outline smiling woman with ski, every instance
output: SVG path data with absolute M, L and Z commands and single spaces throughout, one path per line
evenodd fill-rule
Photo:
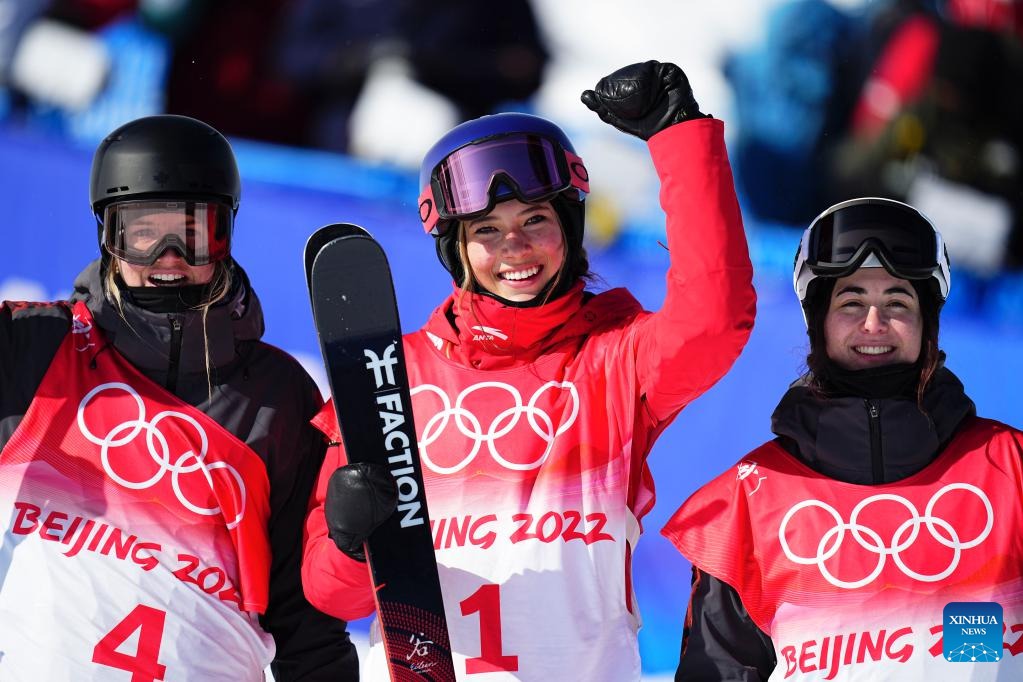
M 642 518 L 654 504 L 654 489 L 646 459 L 656 438 L 684 406 L 709 389 L 732 366 L 752 331 L 755 305 L 751 266 L 723 140 L 723 124 L 699 112 L 685 74 L 674 64 L 649 62 L 621 68 L 584 93 L 582 100 L 606 122 L 647 142 L 660 178 L 670 260 L 665 301 L 658 313 L 647 312 L 624 288 L 593 294 L 585 288 L 590 271 L 583 243 L 583 203 L 588 187 L 585 165 L 562 130 L 546 119 L 517 113 L 486 116 L 456 126 L 427 153 L 421 171 L 420 218 L 456 288 L 421 330 L 403 337 L 435 547 L 457 679 L 520 680 L 638 681 L 641 674 L 637 637 L 640 620 L 632 589 L 630 565 Z M 394 486 L 387 471 L 364 464 L 348 464 L 340 446 L 329 451 L 308 520 L 303 576 L 307 597 L 323 611 L 348 619 L 370 615 L 374 606 L 362 541 L 394 510 Z M 374 681 L 386 676 L 377 628 L 365 670 Z M 317 422 L 334 442 L 341 440 L 331 407 L 326 407 Z

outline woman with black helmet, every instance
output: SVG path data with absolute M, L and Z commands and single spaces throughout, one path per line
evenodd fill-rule
M 309 421 L 323 403 L 316 385 L 293 358 L 259 340 L 264 330 L 260 304 L 243 270 L 231 257 L 234 217 L 239 205 L 240 179 L 228 140 L 202 121 L 180 116 L 152 116 L 127 123 L 102 140 L 92 163 L 91 194 L 103 255 L 78 275 L 71 301 L 42 304 L 6 303 L 0 310 L 0 520 L 4 528 L 0 554 L 0 680 L 259 680 L 270 663 L 276 680 L 358 680 L 357 659 L 343 624 L 315 610 L 302 596 L 300 577 L 300 536 L 306 505 L 326 449 Z
M 726 154 L 721 122 L 700 113 L 684 73 L 675 65 L 649 62 L 620 69 L 583 94 L 583 101 L 605 121 L 648 142 L 661 181 L 671 262 L 665 302 L 658 313 L 646 312 L 624 288 L 596 294 L 584 290 L 589 269 L 582 243 L 586 168 L 564 133 L 549 120 L 522 114 L 496 114 L 463 123 L 444 136 L 426 155 L 421 174 L 420 217 L 456 287 L 422 329 L 404 338 L 419 445 L 457 679 L 582 680 L 639 680 L 638 613 L 632 594 L 630 563 L 642 516 L 653 506 L 654 490 L 645 459 L 658 435 L 684 406 L 712 386 L 732 365 L 751 332 L 755 304 L 749 257 Z M 317 607 L 343 618 L 363 617 L 375 609 L 361 547 L 367 535 L 394 510 L 394 486 L 386 470 L 346 462 L 339 446 L 328 453 L 309 520 L 303 575 L 307 595 Z M 375 634 L 367 668 L 371 679 L 385 679 L 383 647 Z M 334 442 L 341 440 L 329 406 L 317 421 Z
M 911 206 L 881 197 L 845 201 L 826 210 L 805 230 L 795 262 L 794 286 L 804 311 L 810 343 L 807 373 L 787 391 L 771 418 L 776 439 L 761 446 L 687 500 L 662 531 L 694 565 L 692 593 L 676 680 L 1018 680 L 1023 678 L 1023 658 L 1017 635 L 1023 628 L 1023 465 L 1023 432 L 978 416 L 960 381 L 946 367 L 938 343 L 939 315 L 950 289 L 949 264 L 941 236 L 926 218 Z

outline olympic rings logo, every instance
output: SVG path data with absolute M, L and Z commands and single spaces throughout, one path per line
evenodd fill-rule
M 853 510 L 848 523 L 844 521 L 838 511 L 826 503 L 813 499 L 801 502 L 790 508 L 783 518 L 779 531 L 779 541 L 786 556 L 795 563 L 802 565 L 816 565 L 825 579 L 834 586 L 846 589 L 855 589 L 869 584 L 880 575 L 889 556 L 904 575 L 921 582 L 937 582 L 951 575 L 958 565 L 963 551 L 977 546 L 987 538 L 993 528 L 994 514 L 990 500 L 980 488 L 966 483 L 953 483 L 943 487 L 931 497 L 922 516 L 908 499 L 894 494 L 878 494 L 860 501 Z M 986 525 L 976 537 L 964 542 L 951 523 L 933 514 L 935 505 L 947 493 L 954 490 L 963 490 L 974 494 L 982 503 L 986 512 Z M 786 528 L 797 512 L 812 507 L 821 508 L 834 519 L 835 525 L 822 536 L 818 544 L 815 557 L 800 557 L 792 551 L 786 539 Z M 940 544 L 953 550 L 952 560 L 944 570 L 933 574 L 921 574 L 906 565 L 901 556 L 919 537 L 921 526 L 925 526 L 931 537 Z M 877 555 L 877 564 L 869 575 L 859 580 L 851 581 L 842 580 L 832 574 L 825 563 L 839 552 L 847 532 L 861 548 Z M 890 545 L 874 530 L 860 523 L 858 518 L 867 506 L 880 501 L 892 501 L 905 507 L 911 516 L 896 529 L 892 536 Z
M 411 389 L 411 396 L 426 393 L 437 395 L 443 407 L 424 424 L 422 438 L 418 444 L 422 461 L 429 469 L 439 474 L 453 474 L 466 467 L 476 456 L 485 443 L 490 455 L 498 464 L 509 470 L 526 471 L 540 467 L 549 457 L 556 439 L 574 424 L 579 410 L 579 393 L 573 383 L 550 381 L 539 387 L 526 402 L 515 387 L 501 382 L 483 382 L 467 387 L 456 398 L 453 405 L 444 390 L 432 384 L 423 384 Z M 500 452 L 498 441 L 516 427 L 523 416 L 534 433 L 547 444 L 545 449 L 531 461 L 519 463 L 511 461 Z M 471 440 L 473 444 L 470 450 L 462 459 L 452 466 L 443 466 L 432 459 L 428 448 L 438 440 L 451 423 L 462 436 Z M 474 393 L 484 389 L 498 389 L 507 393 L 511 398 L 512 405 L 495 416 L 485 429 L 479 418 L 464 406 L 467 399 Z M 566 391 L 571 403 L 569 416 L 557 425 L 549 414 L 538 407 L 536 402 L 550 390 Z
M 225 468 L 237 485 L 238 514 L 226 524 L 230 530 L 240 523 L 244 514 L 246 490 L 239 472 L 228 463 L 220 461 L 207 462 L 208 437 L 201 425 L 189 415 L 171 410 L 162 411 L 147 422 L 145 405 L 140 395 L 127 383 L 111 382 L 96 386 L 83 397 L 77 411 L 77 423 L 84 437 L 101 448 L 100 458 L 104 470 L 108 476 L 123 487 L 134 490 L 144 490 L 154 485 L 170 472 L 172 487 L 179 502 L 186 508 L 199 515 L 211 516 L 221 512 L 220 506 L 202 507 L 188 499 L 181 487 L 181 476 L 198 472 L 203 476 L 211 491 L 215 489 L 210 471 Z M 85 412 L 87 406 L 100 392 L 122 390 L 133 398 L 138 408 L 138 418 L 127 420 L 113 427 L 102 437 L 95 435 L 86 423 Z M 142 431 L 146 432 L 145 443 L 149 456 L 158 467 L 157 472 L 147 479 L 139 481 L 131 480 L 115 471 L 110 460 L 111 449 L 127 445 L 135 439 Z M 198 454 L 191 449 L 181 453 L 172 454 L 169 440 L 159 428 L 160 422 L 172 419 L 180 420 L 193 428 L 200 442 Z

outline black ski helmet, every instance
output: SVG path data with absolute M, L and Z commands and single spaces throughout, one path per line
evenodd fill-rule
M 803 233 L 794 261 L 793 286 L 804 312 L 804 319 L 809 327 L 808 306 L 821 279 L 832 281 L 850 274 L 860 267 L 884 267 L 892 276 L 918 283 L 931 291 L 939 310 L 949 295 L 951 280 L 948 252 L 940 233 L 921 211 L 905 203 L 881 197 L 861 197 L 840 202 L 828 208 L 816 217 Z
M 553 167 L 545 169 L 535 153 L 530 155 L 531 169 L 541 176 L 548 170 L 557 178 L 545 175 L 545 179 L 562 181 L 551 185 L 552 190 L 541 197 L 526 195 L 509 168 L 491 168 L 486 171 L 494 175 L 483 180 L 488 184 L 481 189 L 489 195 L 491 209 L 493 203 L 517 196 L 524 201 L 550 200 L 564 228 L 566 239 L 566 266 L 571 277 L 565 281 L 569 286 L 576 275 L 584 275 L 588 267 L 583 248 L 584 216 L 584 202 L 588 186 L 588 175 L 570 140 L 560 127 L 545 118 L 519 112 L 509 112 L 484 116 L 461 123 L 438 140 L 425 155 L 420 170 L 420 187 L 423 192 L 419 204 L 420 218 L 428 232 L 435 237 L 437 254 L 442 264 L 456 282 L 461 283 L 465 275 L 458 253 L 458 231 L 452 228 L 458 219 L 439 215 L 442 191 L 437 172 L 442 164 L 458 151 L 494 140 L 508 140 L 521 139 L 548 145 L 546 161 Z
M 106 136 L 94 153 L 90 181 L 90 204 L 99 224 L 99 235 L 102 242 L 103 212 L 107 206 L 116 202 L 144 199 L 198 199 L 219 201 L 229 206 L 235 214 L 239 206 L 241 190 L 240 178 L 234 154 L 227 139 L 214 128 L 197 119 L 178 115 L 155 115 L 137 119 L 123 125 Z
M 891 276 L 908 281 L 917 293 L 922 321 L 920 355 L 913 367 L 917 400 L 921 401 L 929 381 L 943 360 L 939 345 L 940 312 L 950 292 L 951 274 L 948 252 L 940 233 L 926 216 L 913 206 L 884 197 L 861 197 L 836 203 L 818 215 L 804 232 L 794 262 L 793 285 L 801 306 L 811 349 L 806 359 L 811 389 L 828 394 L 844 380 L 848 391 L 848 381 L 840 378 L 839 366 L 828 356 L 826 322 L 831 297 L 838 279 L 850 275 L 860 268 L 884 268 Z M 902 391 L 908 387 L 870 379 L 872 395 L 882 398 L 886 390 Z M 858 396 L 864 387 L 858 384 L 854 387 Z

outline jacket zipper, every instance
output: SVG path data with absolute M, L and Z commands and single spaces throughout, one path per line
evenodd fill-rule
M 882 444 L 879 408 L 877 403 L 873 400 L 867 399 L 865 402 L 869 416 L 869 424 L 871 455 L 872 475 L 874 484 L 879 484 L 885 482 L 884 478 Z
M 171 332 L 169 354 L 169 360 L 166 387 L 171 393 L 175 393 L 178 379 L 178 374 L 182 342 L 182 324 L 180 320 L 172 315 L 168 316 L 171 327 Z

